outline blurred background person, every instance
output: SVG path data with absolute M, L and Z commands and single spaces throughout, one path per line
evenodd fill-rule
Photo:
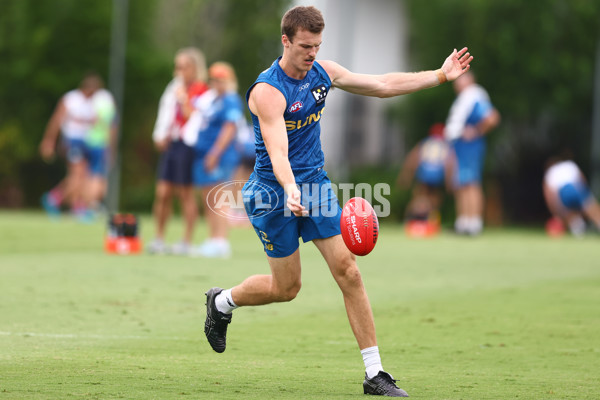
M 193 169 L 194 185 L 199 188 L 204 212 L 209 231 L 207 240 L 193 250 L 193 255 L 207 257 L 228 257 L 231 252 L 230 244 L 228 238 L 230 209 L 224 209 L 232 204 L 220 201 L 223 191 L 212 190 L 217 185 L 227 181 L 231 181 L 238 166 L 240 156 L 236 144 L 236 136 L 239 124 L 245 122 L 243 111 L 243 102 L 237 91 L 237 79 L 234 69 L 230 64 L 223 62 L 217 62 L 211 65 L 208 72 L 209 76 L 210 92 L 200 97 L 196 104 L 203 121 L 195 146 L 196 154 Z M 229 185 L 223 190 L 230 190 L 229 198 L 234 200 L 237 193 L 233 193 L 234 185 Z
M 161 154 L 158 169 L 153 212 L 156 226 L 155 237 L 147 246 L 148 253 L 160 254 L 169 252 L 175 254 L 187 254 L 190 249 L 197 212 L 197 208 L 192 181 L 192 164 L 194 160 L 194 148 L 183 141 L 184 129 L 192 113 L 194 101 L 208 89 L 206 82 L 206 62 L 203 54 L 199 49 L 188 47 L 180 50 L 176 53 L 174 79 L 169 83 L 160 100 L 157 118 L 153 134 L 153 140 L 157 149 Z M 181 241 L 171 246 L 167 246 L 165 242 L 166 226 L 172 211 L 172 200 L 174 193 L 179 197 L 184 224 L 184 231 Z
M 94 122 L 85 138 L 86 150 L 88 162 L 88 171 L 89 177 L 86 182 L 86 188 L 85 193 L 88 212 L 88 217 L 93 218 L 95 213 L 106 210 L 104 203 L 108 185 L 108 173 L 115 156 L 118 129 L 116 107 L 114 99 L 110 92 L 105 89 L 101 88 L 93 96 L 92 100 L 96 116 L 95 122 Z
M 42 158 L 48 162 L 54 159 L 57 151 L 57 143 L 60 135 L 60 151 L 66 156 L 67 170 L 65 178 L 53 188 L 42 196 L 42 204 L 48 213 L 52 215 L 59 215 L 63 204 L 69 205 L 75 216 L 85 216 L 89 197 L 86 192 L 89 164 L 87 158 L 88 154 L 86 141 L 90 131 L 97 120 L 96 110 L 94 104 L 94 96 L 103 85 L 102 79 L 95 73 L 90 72 L 84 76 L 78 88 L 68 92 L 61 98 L 46 127 L 39 149 Z
M 454 181 L 454 187 L 456 211 L 455 231 L 460 234 L 477 235 L 483 231 L 483 215 L 484 195 L 482 187 L 482 177 L 486 148 L 486 142 L 485 135 L 500 123 L 500 115 L 491 102 L 488 94 L 484 88 L 477 84 L 473 73 L 469 71 L 461 76 L 452 83 L 457 96 L 450 109 L 445 128 L 444 136 L 451 143 L 456 155 L 457 165 Z
M 236 195 L 236 199 L 242 199 L 242 190 L 244 185 L 248 180 L 254 168 L 256 158 L 254 138 L 254 132 L 252 127 L 244 117 L 239 122 L 237 126 L 236 145 L 240 158 L 238 166 L 233 175 L 233 180 L 235 183 Z M 229 218 L 230 226 L 252 227 L 245 209 L 242 205 L 232 209 Z
M 568 227 L 571 233 L 576 236 L 581 236 L 585 233 L 586 227 L 585 217 L 592 221 L 596 229 L 600 230 L 600 206 L 590 191 L 586 180 L 582 172 L 574 162 L 565 158 L 553 157 L 547 163 L 543 183 L 543 193 L 547 206 L 553 217 L 559 220 Z
M 439 211 L 441 206 L 444 185 L 448 190 L 452 190 L 452 181 L 455 165 L 455 158 L 453 150 L 443 136 L 444 130 L 444 123 L 435 123 L 430 127 L 428 136 L 417 144 L 408 154 L 397 179 L 398 186 L 409 189 L 413 183 L 412 196 L 405 213 L 407 233 L 412 236 L 427 236 L 438 232 L 440 225 L 440 215 Z

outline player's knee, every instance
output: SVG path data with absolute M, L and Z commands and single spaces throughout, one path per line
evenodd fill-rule
M 359 270 L 356 264 L 354 262 L 354 265 L 348 268 L 345 272 L 345 279 L 349 285 L 354 286 L 362 286 L 362 278 Z
M 340 261 L 338 268 L 336 268 L 336 280 L 341 284 L 345 286 L 357 286 L 362 285 L 362 278 L 354 257 L 350 256 Z
M 155 193 L 155 196 L 158 201 L 166 201 L 171 197 L 172 193 L 172 189 L 166 185 L 157 185 Z
M 284 288 L 281 288 L 275 292 L 276 301 L 281 302 L 287 302 L 291 301 L 295 299 L 301 288 L 301 281 L 298 281 Z

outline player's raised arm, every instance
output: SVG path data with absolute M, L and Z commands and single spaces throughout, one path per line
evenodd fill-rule
M 445 82 L 453 80 L 469 70 L 472 57 L 465 47 L 459 51 L 455 49 L 445 60 L 441 68 L 436 70 L 409 73 L 403 72 L 396 72 L 379 75 L 360 74 L 352 72 L 333 61 L 319 61 L 329 75 L 333 86 L 352 93 L 368 96 L 386 98 L 415 92 L 427 88 L 433 87 Z
M 274 174 L 280 184 L 284 189 L 288 197 L 287 202 L 288 207 L 295 215 L 300 216 L 306 212 L 304 207 L 300 204 L 300 192 L 297 186 L 289 160 L 288 155 L 288 144 L 287 131 L 283 115 L 286 107 L 286 102 L 282 93 L 269 84 L 263 83 L 258 83 L 251 91 L 248 102 L 250 111 L 258 117 L 260 125 L 263 140 L 268 154 L 271 161 Z

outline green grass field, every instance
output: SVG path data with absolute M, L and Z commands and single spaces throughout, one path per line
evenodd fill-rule
M 259 241 L 249 229 L 233 230 L 234 258 L 227 260 L 210 260 L 165 256 L 116 256 L 103 253 L 104 224 L 81 225 L 67 218 L 52 222 L 40 213 L 0 212 L 0 399 L 335 399 L 362 398 L 363 363 L 345 315 L 342 298 L 313 244 L 302 245 L 303 288 L 294 302 L 237 310 L 229 330 L 227 351 L 221 355 L 213 352 L 203 336 L 204 291 L 213 286 L 230 287 L 251 274 L 269 272 Z M 600 391 L 600 237 L 550 239 L 540 230 L 489 230 L 480 238 L 463 238 L 445 234 L 430 240 L 407 239 L 401 226 L 383 223 L 377 247 L 371 255 L 358 259 L 374 310 L 383 365 L 415 399 L 599 399 Z M 142 219 L 142 238 L 151 238 L 151 220 Z M 182 225 L 174 220 L 169 232 L 175 240 Z M 206 234 L 202 224 L 196 233 L 199 240 Z

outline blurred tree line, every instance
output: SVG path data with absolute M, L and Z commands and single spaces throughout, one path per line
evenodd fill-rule
M 534 0 L 525 2 L 518 0 L 485 1 L 481 0 L 406 0 L 409 22 L 411 57 L 415 70 L 429 68 L 440 63 L 440 54 L 446 54 L 456 46 L 467 46 L 474 57 L 472 69 L 479 83 L 487 89 L 493 102 L 502 115 L 502 124 L 489 135 L 484 184 L 488 197 L 499 196 L 504 206 L 505 218 L 517 222 L 527 222 L 548 216 L 542 195 L 541 185 L 546 159 L 569 148 L 575 159 L 589 178 L 594 69 L 596 53 L 600 42 L 600 2 L 584 0 Z M 412 133 L 411 144 L 424 136 L 431 122 L 444 122 L 455 95 L 450 84 L 442 88 L 417 93 L 401 104 L 396 114 Z
M 38 207 L 40 195 L 64 177 L 64 163 L 61 159 L 46 165 L 39 157 L 38 148 L 47 122 L 61 96 L 69 90 L 76 88 L 85 73 L 92 70 L 97 72 L 108 82 L 113 0 L 0 0 L 0 127 L 0 207 L 13 206 Z M 282 12 L 290 5 L 288 0 L 248 0 L 243 2 L 232 0 L 129 0 L 127 36 L 124 99 L 120 142 L 122 155 L 121 190 L 120 202 L 123 209 L 149 211 L 152 202 L 158 156 L 153 147 L 151 137 L 160 95 L 172 77 L 174 53 L 180 48 L 192 45 L 204 50 L 208 63 L 224 59 L 236 67 L 241 90 L 249 86 L 280 52 L 279 25 Z
M 486 170 L 486 189 L 502 198 L 507 218 L 517 221 L 539 218 L 546 212 L 541 195 L 541 181 L 545 158 L 565 148 L 570 148 L 584 171 L 589 172 L 594 57 L 600 38 L 600 2 L 584 0 L 492 0 L 404 0 L 408 15 L 411 70 L 432 69 L 455 46 L 467 45 L 475 58 L 472 65 L 479 82 L 486 88 L 503 117 L 501 126 L 490 134 Z M 40 160 L 37 150 L 45 125 L 61 95 L 77 86 L 84 73 L 93 68 L 107 80 L 110 47 L 112 0 L 0 0 L 0 188 L 0 206 L 37 206 L 40 195 L 64 175 L 63 161 L 45 164 Z M 287 0 L 129 0 L 124 103 L 121 136 L 122 162 L 121 185 L 121 209 L 149 212 L 152 199 L 157 156 L 150 139 L 160 95 L 172 75 L 174 53 L 178 48 L 193 45 L 203 49 L 209 63 L 219 60 L 229 61 L 237 68 L 242 93 L 280 52 L 279 25 L 282 13 L 291 3 Z M 410 146 L 422 138 L 431 123 L 445 120 L 454 95 L 450 84 L 442 88 L 415 93 L 397 105 L 390 114 L 405 126 Z M 369 170 L 362 170 L 360 180 L 367 183 Z

